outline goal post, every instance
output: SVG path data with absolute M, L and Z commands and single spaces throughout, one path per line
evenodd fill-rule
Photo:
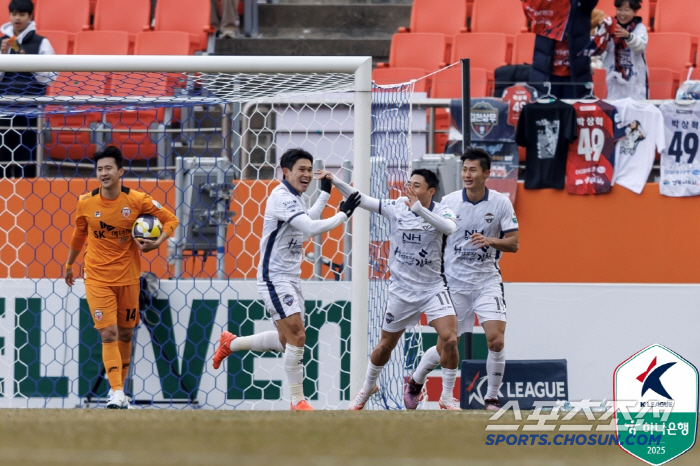
M 362 192 L 370 193 L 372 129 L 372 57 L 112 56 L 48 55 L 5 55 L 1 59 L 3 72 L 50 72 L 63 77 L 91 73 L 114 74 L 112 79 L 119 80 L 119 73 L 142 73 L 145 82 L 149 73 L 179 74 L 185 82 L 180 88 L 192 91 L 157 95 L 142 94 L 125 77 L 120 92 L 84 92 L 90 81 L 67 81 L 63 84 L 79 88 L 74 94 L 0 95 L 0 111 L 5 118 L 21 114 L 37 116 L 102 114 L 102 121 L 75 131 L 89 133 L 90 148 L 106 145 L 99 135 L 105 131 L 104 115 L 113 111 L 136 111 L 166 108 L 165 119 L 173 119 L 173 111 L 182 110 L 182 121 L 199 107 L 222 106 L 223 117 L 232 107 L 239 116 L 243 103 L 260 101 L 262 106 L 283 101 L 287 106 L 273 125 L 283 125 L 283 114 L 309 109 L 323 129 L 347 139 L 346 129 L 334 129 L 337 107 L 343 93 L 353 95 L 349 110 L 352 120 L 353 185 Z M 66 231 L 72 231 L 74 200 L 65 201 L 77 184 L 88 188 L 91 149 L 86 146 L 84 159 L 51 160 L 40 140 L 36 149 L 38 167 L 50 162 L 58 167 L 48 178 L 3 180 L 0 196 L 7 206 L 16 202 L 26 203 L 8 213 L 13 225 L 0 228 L 5 238 L 24 234 L 25 245 L 15 237 L 0 260 L 0 287 L 14 290 L 0 304 L 0 317 L 13 317 L 14 321 L 0 319 L 0 339 L 4 353 L 0 360 L 0 406 L 74 406 L 72 395 L 83 400 L 100 382 L 100 377 L 82 380 L 87 368 L 94 373 L 93 361 L 83 363 L 84 354 L 98 347 L 95 339 L 89 351 L 82 336 L 95 333 L 85 315 L 82 289 L 69 291 L 62 282 L 59 252 L 67 252 Z M 212 353 L 217 337 L 245 293 L 252 296 L 255 289 L 251 266 L 247 266 L 246 283 L 235 282 L 236 290 L 217 278 L 224 270 L 219 263 L 210 276 L 186 278 L 174 274 L 171 262 L 176 247 L 170 242 L 168 255 L 161 253 L 149 266 L 157 267 L 172 280 L 164 284 L 171 296 L 186 299 L 195 293 L 197 305 L 179 315 L 159 316 L 149 330 L 153 345 L 138 345 L 132 358 L 156 358 L 153 371 L 160 371 L 160 384 L 144 376 L 138 382 L 140 391 L 150 396 L 157 386 L 166 399 L 167 371 L 172 370 L 177 379 L 169 393 L 184 392 L 188 403 L 200 387 L 200 406 L 235 408 L 245 401 L 245 394 L 231 402 L 230 391 L 242 391 L 231 382 L 232 374 L 217 376 L 207 373 L 205 355 Z M 326 278 L 312 297 L 319 304 L 340 287 L 347 287 L 350 304 L 349 338 L 343 341 L 342 369 L 340 401 L 344 403 L 362 386 L 368 359 L 370 213 L 358 208 L 352 219 L 351 281 L 335 283 Z M 174 212 L 190 193 L 176 188 L 173 195 L 163 187 L 178 165 L 160 155 L 157 168 L 149 163 L 131 169 L 139 189 L 145 186 L 170 200 L 168 205 Z M 206 185 L 216 203 L 225 198 L 224 187 L 230 174 L 241 181 L 246 167 L 235 166 L 232 151 L 225 149 L 209 155 L 228 159 L 227 173 Z M 155 144 L 169 144 L 169 154 L 180 142 L 165 129 L 153 126 L 129 131 L 130 142 L 142 140 Z M 260 192 L 261 173 L 270 168 L 273 179 L 276 159 L 265 158 L 252 172 L 256 174 L 240 196 L 244 198 Z M 298 106 L 290 96 L 328 94 L 324 107 Z M 256 383 L 249 367 L 268 367 L 266 357 L 240 362 L 240 373 Z M 256 304 L 247 298 L 245 328 L 253 330 L 259 321 Z M 197 126 L 180 129 L 194 138 L 204 138 Z M 273 379 L 259 389 L 282 393 Z M 245 216 L 251 201 L 240 203 L 237 219 Z M 212 246 L 211 256 L 222 254 L 220 237 Z M 264 199 L 256 199 L 256 215 L 261 218 Z M 208 222 L 224 221 L 226 214 L 220 210 Z M 177 327 L 177 321 L 186 320 L 187 337 Z M 44 245 L 30 241 L 30 236 L 53 241 Z M 110 127 L 117 135 L 124 123 L 118 120 Z M 257 239 L 250 231 L 241 243 L 253 243 Z M 257 262 L 245 246 L 246 264 Z M 330 239 L 345 258 L 341 240 Z M 204 172 L 205 178 L 221 167 L 215 164 Z M 290 129 L 286 144 L 293 144 L 295 133 Z M 227 259 L 236 260 L 238 251 L 228 251 Z M 238 230 L 254 229 L 252 219 Z M 245 406 L 280 407 L 272 402 L 268 405 L 249 404 Z M 31 321 L 39 314 L 44 316 L 44 323 Z M 201 383 L 213 388 L 202 395 Z M 80 374 L 78 382 L 72 383 L 70 374 Z M 174 349 L 167 349 L 172 340 L 180 341 Z M 38 193 L 36 180 L 46 181 Z M 176 238 L 186 236 L 182 224 Z M 328 407 L 339 408 L 339 402 L 328 402 Z M 278 132 L 288 131 L 279 127 L 265 126 Z M 201 260 L 202 274 L 206 264 L 206 254 Z M 190 329 L 197 341 L 190 342 Z M 333 116 L 324 121 L 326 110 Z M 50 259 L 41 257 L 45 248 Z M 218 295 L 222 303 L 212 303 Z M 324 352 L 316 347 L 313 354 Z

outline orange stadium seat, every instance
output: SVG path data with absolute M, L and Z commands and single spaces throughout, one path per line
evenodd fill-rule
M 469 58 L 471 67 L 482 68 L 492 72 L 498 67 L 508 64 L 509 58 L 507 55 L 508 48 L 506 35 L 501 33 L 466 33 L 456 35 L 453 40 L 451 63 L 455 62 L 462 58 Z
M 129 48 L 129 33 L 121 31 L 84 31 L 76 34 L 74 50 L 74 54 L 79 55 L 127 55 Z
M 470 31 L 475 32 L 499 32 L 513 36 L 522 32 L 528 32 L 527 19 L 523 11 L 521 0 L 474 0 L 471 15 Z
M 90 5 L 89 0 L 35 0 L 34 19 L 38 30 L 56 30 L 68 32 L 69 48 L 69 53 L 72 53 L 73 45 L 76 33 L 90 29 Z
M 684 33 L 650 33 L 646 53 L 646 57 L 649 68 L 668 68 L 678 72 L 684 76 L 687 74 L 688 68 L 694 64 L 695 60 L 695 53 L 697 49 L 697 40 L 694 41 L 690 34 Z
M 654 32 L 681 32 L 688 33 L 695 36 L 700 36 L 700 21 L 697 20 L 697 12 L 700 4 L 697 0 L 683 0 L 663 1 L 657 2 L 654 24 Z M 695 11 L 696 14 L 688 14 Z
M 197 51 L 206 50 L 208 43 L 208 35 L 214 33 L 215 29 L 210 26 L 211 4 L 210 0 L 158 0 L 156 5 L 155 14 L 155 25 L 154 30 L 159 31 L 178 31 L 187 32 L 190 36 L 190 55 Z
M 420 33 L 400 34 L 393 34 L 390 48 L 389 63 L 389 67 L 410 67 L 423 69 L 429 72 L 435 71 L 440 68 L 445 66 L 446 38 L 445 34 L 435 33 Z M 381 63 L 377 66 L 382 67 Z
M 372 76 L 373 81 L 379 85 L 388 85 L 405 83 L 415 79 L 414 88 L 414 92 L 428 92 L 430 88 L 430 78 L 420 79 L 428 74 L 425 70 L 418 68 L 395 68 L 378 68 L 373 71 Z
M 607 89 L 606 76 L 607 74 L 605 69 L 596 69 L 592 69 L 594 89 L 594 95 L 601 99 L 605 99 L 607 96 Z
M 651 11 L 650 4 L 649 0 L 644 0 L 641 5 L 640 12 L 639 10 L 638 14 L 642 19 L 643 24 L 651 31 Z M 615 0 L 598 0 L 597 6 L 594 8 L 604 11 L 606 14 L 606 16 L 610 16 L 614 18 L 616 14 Z
M 38 34 L 47 38 L 51 44 L 52 48 L 53 48 L 55 53 L 61 55 L 68 54 L 68 45 L 69 47 L 68 33 L 64 31 L 48 30 L 38 31 Z
M 528 33 L 521 33 L 515 36 L 514 40 L 512 60 L 511 59 L 512 64 L 531 64 L 533 59 L 536 34 L 527 32 Z
M 467 0 L 441 0 L 439 7 L 437 9 L 434 0 L 414 0 L 411 11 L 410 28 L 399 27 L 399 32 L 436 32 L 445 34 L 449 38 L 461 32 L 467 32 Z
M 673 99 L 679 86 L 679 72 L 671 69 L 663 68 L 649 68 L 649 98 L 658 100 L 669 99 Z
M 103 30 L 124 31 L 129 34 L 130 48 L 129 52 L 133 54 L 133 51 L 136 35 L 141 32 L 150 30 L 151 0 L 98 0 L 95 11 L 94 22 L 94 30 Z
M 141 32 L 136 35 L 136 43 L 134 51 L 135 55 L 188 55 L 190 47 L 190 35 L 184 32 L 170 31 L 151 31 L 149 32 Z

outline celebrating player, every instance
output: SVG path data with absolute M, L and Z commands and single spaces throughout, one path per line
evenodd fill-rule
M 488 410 L 498 410 L 500 406 L 498 395 L 505 367 L 504 335 L 506 324 L 506 310 L 502 280 L 498 264 L 502 252 L 515 252 L 519 249 L 518 224 L 511 202 L 502 194 L 486 188 L 485 183 L 490 173 L 491 157 L 484 149 L 468 148 L 462 156 L 462 175 L 464 189 L 445 196 L 440 202 L 456 213 L 458 232 L 448 237 L 445 252 L 445 272 L 452 299 L 459 319 L 458 335 L 472 330 L 475 312 L 485 332 L 489 351 L 486 364 L 488 387 L 484 407 Z M 439 334 L 437 346 L 427 350 L 405 388 L 404 399 L 407 408 L 415 409 L 420 399 L 422 389 L 428 374 L 439 364 L 446 345 Z M 452 390 L 446 392 L 444 383 L 441 399 L 452 396 Z
M 319 220 L 330 196 L 331 180 L 321 180 L 322 193 L 308 212 L 300 195 L 308 190 L 312 177 L 313 155 L 301 149 L 290 149 L 283 154 L 280 163 L 283 173 L 282 183 L 274 189 L 268 198 L 264 216 L 263 231 L 257 275 L 258 290 L 277 329 L 240 338 L 225 330 L 221 335 L 219 346 L 213 358 L 213 368 L 218 369 L 225 358 L 235 351 L 269 351 L 284 352 L 284 366 L 290 386 L 292 410 L 313 410 L 303 396 L 303 357 L 305 340 L 304 317 L 304 300 L 300 285 L 301 266 L 305 236 L 310 237 L 329 231 L 348 220 L 359 203 L 359 195 L 352 196 L 339 205 L 339 212 L 329 219 Z
M 101 336 L 103 362 L 112 392 L 106 406 L 111 409 L 128 409 L 128 401 L 123 391 L 124 382 L 128 373 L 134 329 L 139 322 L 139 302 L 141 261 L 139 253 L 155 250 L 173 233 L 178 224 L 178 219 L 149 195 L 121 186 L 120 180 L 124 172 L 122 154 L 117 147 L 109 146 L 93 155 L 100 187 L 80 196 L 76 210 L 75 227 L 65 268 L 65 280 L 69 287 L 75 283 L 73 265 L 86 240 L 88 244 L 85 255 L 84 272 L 86 296 L 95 326 Z M 132 227 L 137 217 L 142 214 L 150 214 L 158 218 L 163 224 L 163 231 L 157 240 L 136 240 L 132 238 Z
M 405 189 L 405 196 L 394 200 L 379 200 L 362 194 L 360 207 L 386 217 L 390 220 L 391 254 L 389 261 L 391 276 L 389 295 L 379 342 L 372 352 L 364 385 L 351 404 L 349 410 L 361 410 L 372 395 L 379 390 L 376 381 L 405 330 L 414 326 L 419 322 L 421 312 L 425 313 L 429 323 L 443 340 L 442 355 L 440 361 L 443 366 L 443 382 L 451 391 L 456 378 L 458 361 L 457 338 L 457 318 L 442 273 L 442 253 L 445 236 L 452 234 L 457 229 L 452 209 L 431 200 L 439 184 L 439 180 L 434 172 L 426 169 L 418 169 L 413 171 Z M 326 179 L 330 178 L 344 196 L 350 196 L 357 191 L 327 172 L 319 172 L 318 176 Z M 446 407 L 458 408 L 451 397 L 441 401 Z

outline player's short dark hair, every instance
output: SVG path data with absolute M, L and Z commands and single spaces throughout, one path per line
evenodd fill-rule
M 461 156 L 462 165 L 465 160 L 478 160 L 480 164 L 483 171 L 490 170 L 492 160 L 490 154 L 484 149 L 476 147 L 467 147 Z
M 411 176 L 418 175 L 423 177 L 429 189 L 432 188 L 438 189 L 440 182 L 438 176 L 431 170 L 423 168 L 418 168 L 420 169 L 415 169 L 411 172 Z
M 308 160 L 313 164 L 313 156 L 308 152 L 300 148 L 295 148 L 286 150 L 280 159 L 280 168 L 286 168 L 292 170 L 294 166 L 299 159 L 304 159 Z
M 624 4 L 628 3 L 630 8 L 635 12 L 641 9 L 641 6 L 642 0 L 615 0 L 614 4 L 616 8 L 621 8 Z
M 112 146 L 107 146 L 102 150 L 95 152 L 93 156 L 93 160 L 96 165 L 99 160 L 106 158 L 114 158 L 116 166 L 119 169 L 123 168 L 123 156 L 119 148 Z
M 11 0 L 8 6 L 10 12 L 16 11 L 22 13 L 27 13 L 31 15 L 34 11 L 34 3 L 30 0 Z

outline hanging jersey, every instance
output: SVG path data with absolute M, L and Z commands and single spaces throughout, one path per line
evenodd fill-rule
M 700 195 L 700 133 L 700 102 L 694 100 L 692 104 L 677 104 L 673 101 L 667 101 L 659 107 L 664 119 L 665 137 L 668 146 L 661 154 L 661 180 L 659 186 L 661 195 L 676 197 Z
M 619 119 L 615 107 L 601 100 L 589 102 L 580 102 L 574 103 L 579 138 L 570 145 L 567 159 L 566 182 L 567 193 L 576 194 L 596 194 L 609 193 L 613 176 L 615 144 L 617 140 L 625 136 L 624 129 L 619 126 Z
M 498 263 L 502 252 L 490 247 L 476 249 L 472 244 L 470 238 L 473 233 L 480 233 L 486 237 L 502 238 L 505 234 L 519 229 L 518 222 L 512 204 L 505 195 L 487 188 L 484 199 L 476 203 L 469 202 L 465 189 L 451 193 L 443 198 L 441 202 L 455 213 L 458 229 L 448 237 L 445 252 L 445 272 L 449 289 L 462 290 L 480 289 L 491 284 L 500 284 L 502 280 Z
M 278 279 L 298 281 L 301 274 L 301 266 L 303 251 L 304 234 L 289 223 L 294 217 L 307 213 L 306 207 L 301 197 L 293 187 L 283 180 L 281 184 L 274 188 L 267 201 L 264 215 L 262 239 L 260 245 L 260 257 L 257 274 L 257 280 L 267 282 Z
M 389 266 L 392 284 L 408 290 L 416 290 L 420 291 L 431 290 L 444 285 L 445 281 L 442 273 L 443 263 L 443 252 L 446 236 L 418 215 L 412 212 L 405 203 L 407 198 L 401 197 L 395 200 L 380 200 L 379 214 L 387 218 L 390 222 L 390 250 Z M 440 203 L 433 202 L 430 207 L 431 211 L 443 217 L 454 219 L 454 214 L 450 208 Z
M 471 100 L 471 107 L 470 111 L 471 121 L 471 140 L 474 142 L 506 142 L 514 140 L 515 132 L 514 127 L 508 124 L 509 105 L 501 99 L 491 98 L 476 98 Z
M 613 184 L 618 184 L 638 194 L 642 193 L 652 168 L 655 156 L 655 150 L 662 152 L 666 147 L 663 123 L 663 117 L 660 110 L 652 104 L 626 98 L 613 102 L 618 112 L 621 124 L 625 132 L 625 137 L 619 140 L 616 145 Z
M 537 99 L 537 90 L 533 87 L 522 83 L 518 83 L 505 89 L 502 98 L 504 101 L 508 102 L 508 117 L 507 121 L 509 125 L 516 127 L 522 110 L 525 105 Z

